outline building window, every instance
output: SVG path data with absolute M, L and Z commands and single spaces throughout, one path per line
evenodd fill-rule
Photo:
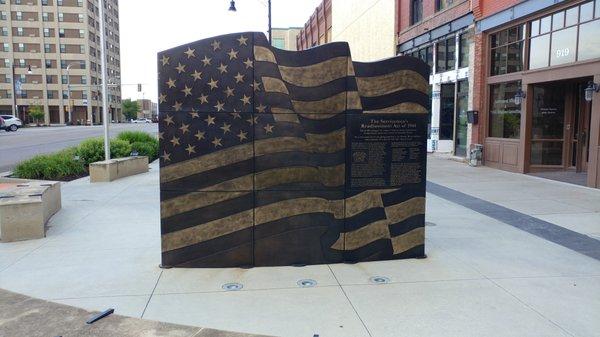
M 65 30 L 62 28 L 60 28 L 59 31 L 59 36 L 60 38 L 64 38 L 65 36 Z
M 42 0 L 42 5 L 44 6 L 48 6 L 49 5 L 49 1 L 47 0 Z
M 452 140 L 454 131 L 454 118 L 455 96 L 455 86 L 454 82 L 449 84 L 442 84 L 440 94 L 440 115 L 439 140 Z
M 79 31 L 79 36 L 80 38 L 84 38 L 85 36 L 85 30 L 81 29 Z
M 51 48 L 50 44 L 44 44 L 44 47 L 45 53 L 51 53 Z
M 525 28 L 525 25 L 519 25 L 496 33 L 491 35 L 491 76 L 517 72 L 523 70 L 523 57 L 524 49 L 523 44 Z
M 80 53 L 83 54 L 85 53 L 85 45 L 79 45 L 80 49 Z
M 18 11 L 17 13 L 16 11 L 16 20 L 18 21 L 22 21 L 23 19 L 22 12 Z
M 440 11 L 445 9 L 449 7 L 453 4 L 454 1 L 452 0 L 436 0 L 435 3 L 435 7 L 436 11 Z
M 50 37 L 50 32 L 49 28 L 45 28 L 44 27 L 43 32 L 44 37 Z
M 520 139 L 521 106 L 514 103 L 514 96 L 521 87 L 521 81 L 516 81 L 490 85 L 490 90 L 489 137 Z
M 51 75 L 46 75 L 46 83 L 50 84 L 53 83 L 53 76 Z
M 49 69 L 53 68 L 52 61 L 50 60 L 45 60 L 45 67 Z
M 47 98 L 49 99 L 53 99 L 54 97 L 54 91 L 47 91 Z
M 8 36 L 8 28 L 6 27 L 2 27 L 2 36 Z
M 78 21 L 79 23 L 83 23 L 84 21 L 84 15 L 82 14 L 78 14 Z
M 437 59 L 436 72 L 441 72 L 453 70 L 455 69 L 456 45 L 456 40 L 455 35 L 451 37 L 437 43 Z
M 58 20 L 59 22 L 63 22 L 64 20 L 64 14 L 62 13 L 58 13 Z
M 45 22 L 49 21 L 49 17 L 48 13 L 44 13 L 46 12 L 42 13 L 42 18 L 44 22 Z
M 25 50 L 24 44 L 23 43 L 19 43 L 18 45 L 18 49 L 16 49 L 20 52 L 24 52 Z
M 7 16 L 6 12 L 2 11 L 0 11 L 0 20 L 7 20 Z
M 285 40 L 282 38 L 273 38 L 272 45 L 273 46 L 280 49 L 285 49 Z
M 85 61 L 81 60 L 80 62 L 79 60 L 79 69 L 86 69 L 86 65 Z
M 421 21 L 422 20 L 423 10 L 423 0 L 411 0 L 411 25 L 413 25 Z
M 61 75 L 61 83 L 64 84 L 68 84 L 68 80 L 69 80 L 67 76 L 68 75 Z
M 470 46 L 472 42 L 472 32 L 470 31 L 460 35 L 460 43 L 459 41 L 460 47 L 459 64 L 459 68 L 468 67 L 469 61 L 469 52 Z
M 600 57 L 600 43 L 597 36 L 600 28 L 600 1 L 591 1 L 544 17 L 529 23 L 531 32 L 529 60 L 529 69 L 534 69 L 586 60 Z
M 27 79 L 26 75 L 22 74 L 18 75 L 19 77 L 19 81 L 22 83 L 27 83 Z
M 68 91 L 67 90 L 63 90 L 62 93 L 62 98 L 65 99 L 69 99 Z
M 3 51 L 5 52 L 9 52 L 10 50 L 9 44 L 7 43 L 3 43 Z
M 87 80 L 86 76 L 81 76 L 81 84 L 87 84 Z
M 66 53 L 66 45 L 64 44 L 60 44 L 60 52 L 62 53 Z
M 17 30 L 17 36 L 22 36 L 24 35 L 24 31 L 22 27 L 18 27 Z

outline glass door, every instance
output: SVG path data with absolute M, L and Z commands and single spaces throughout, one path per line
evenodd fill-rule
M 564 83 L 551 83 L 547 84 L 533 85 L 533 104 L 532 119 L 531 142 L 531 155 L 530 160 L 531 166 L 539 166 L 563 168 L 563 149 L 565 141 L 565 96 L 566 88 Z
M 587 82 L 580 82 L 573 85 L 574 90 L 573 94 L 574 98 L 573 111 L 571 115 L 571 123 L 573 127 L 570 138 L 570 157 L 569 166 L 573 168 L 578 172 L 587 172 L 587 166 L 589 158 L 589 132 L 591 121 L 591 102 L 587 102 L 584 97 L 584 90 L 587 86 Z
M 467 115 L 466 113 L 468 109 L 468 89 L 469 85 L 467 80 L 458 81 L 456 115 L 455 126 L 454 153 L 457 156 L 466 157 L 467 149 Z

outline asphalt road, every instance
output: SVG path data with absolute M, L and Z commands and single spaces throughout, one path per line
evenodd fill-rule
M 28 159 L 39 154 L 49 153 L 79 144 L 84 139 L 103 136 L 103 126 L 66 126 L 64 127 L 39 127 L 24 128 L 20 129 L 16 132 L 6 132 L 0 129 L 0 172 L 12 170 L 20 161 Z M 126 130 L 138 130 L 148 132 L 156 135 L 158 131 L 158 124 L 153 123 L 151 124 L 110 124 L 110 131 L 111 137 L 116 136 L 120 132 Z

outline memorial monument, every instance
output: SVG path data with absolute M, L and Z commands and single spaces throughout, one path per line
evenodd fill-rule
M 230 267 L 298 265 L 424 257 L 426 142 L 429 117 L 428 66 L 416 58 L 400 56 L 372 63 L 352 62 L 348 43 L 335 42 L 296 53 L 271 47 L 263 33 L 245 32 L 209 38 L 158 53 L 160 129 L 160 162 L 162 265 L 166 267 Z

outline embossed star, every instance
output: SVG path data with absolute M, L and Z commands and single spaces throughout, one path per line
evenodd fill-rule
M 217 104 L 213 107 L 217 109 L 217 112 L 223 111 L 224 109 L 224 103 L 221 103 L 221 102 L 217 100 Z
M 250 98 L 252 97 L 246 96 L 245 93 L 241 99 L 240 99 L 243 103 L 245 105 L 250 104 Z
M 264 128 L 266 133 L 268 134 L 273 132 L 273 128 L 275 127 L 269 124 L 267 124 Z
M 253 61 L 249 58 L 247 58 L 243 63 L 245 64 L 246 68 L 246 69 L 254 67 L 253 66 Z
M 164 151 L 162 156 L 161 154 L 161 158 L 164 160 L 162 161 L 171 161 L 170 156 L 170 154 L 165 151 Z
M 223 139 L 216 137 L 215 136 L 212 142 L 211 142 L 215 147 L 215 148 L 219 146 L 222 146 L 221 141 Z
M 211 44 L 212 48 L 213 46 L 213 51 L 217 51 L 216 50 L 221 48 L 221 42 L 216 40 L 214 40 Z
M 206 54 L 205 57 L 200 61 L 203 62 L 203 66 L 206 66 L 211 65 L 211 61 L 212 59 L 207 57 Z
M 196 152 L 195 150 L 195 146 L 194 146 L 190 144 L 189 143 L 185 150 L 188 152 L 188 155 L 192 155 L 191 154 Z
M 224 122 L 223 124 L 224 125 L 219 128 L 222 129 L 224 134 L 228 133 L 226 132 L 231 132 L 230 127 L 231 129 L 231 124 L 228 124 Z
M 175 68 L 178 72 L 180 74 L 183 72 L 185 72 L 185 69 L 186 65 L 184 64 L 178 63 L 178 66 Z
M 195 135 L 195 138 L 196 136 L 197 140 L 200 140 L 205 139 L 205 132 L 198 131 Z
M 199 80 L 201 80 L 202 72 L 200 72 L 196 70 L 194 70 L 194 72 L 190 74 L 194 79 L 194 81 Z
M 214 80 L 212 77 L 208 84 L 206 85 L 209 85 L 212 91 L 213 90 L 215 89 L 218 88 L 218 80 Z
M 163 55 L 161 59 L 162 65 L 163 66 L 168 65 L 169 63 L 170 57 L 169 57 L 165 55 Z
M 166 102 L 167 95 L 166 97 L 166 95 L 161 93 L 159 96 L 159 103 L 161 104 Z
M 228 85 L 227 88 L 224 92 L 226 95 L 226 97 L 234 96 L 234 89 L 229 87 Z
M 165 122 L 167 126 L 171 124 L 174 124 L 173 117 L 169 115 L 168 115 L 164 118 L 164 122 Z
M 185 85 L 184 89 L 180 91 L 184 93 L 185 97 L 190 96 L 192 93 L 192 88 L 191 88 L 186 85 Z
M 240 113 L 236 112 L 232 112 L 234 113 L 229 113 L 234 117 L 232 118 L 237 119 L 240 118 L 241 120 L 241 116 Z
M 240 46 L 245 45 L 247 46 L 247 42 L 245 42 L 249 39 L 247 38 L 242 35 L 236 40 L 238 41 Z
M 238 51 L 236 51 L 232 48 L 227 54 L 229 55 L 229 58 L 230 60 L 237 59 L 237 57 Z
M 258 123 L 258 116 L 254 116 L 256 117 L 250 117 L 250 118 L 246 120 L 250 125 L 254 125 L 254 124 Z
M 227 68 L 228 66 L 223 64 L 222 62 L 219 67 L 216 68 L 220 71 L 221 75 L 223 73 L 227 73 Z
M 182 134 L 187 134 L 185 133 L 189 132 L 189 126 L 191 125 L 183 123 L 182 123 L 181 127 L 179 129 L 181 130 Z
M 207 126 L 209 126 L 215 124 L 215 117 L 213 117 L 209 115 L 208 115 L 206 119 L 205 120 L 207 124 Z
M 176 101 L 174 105 L 172 106 L 175 110 L 176 111 L 180 111 L 182 106 L 182 103 Z
M 261 83 L 254 80 L 253 82 L 254 83 L 249 85 L 252 87 L 253 87 L 254 91 L 260 91 L 260 87 Z
M 198 100 L 200 100 L 200 104 L 208 103 L 208 96 L 203 94 L 201 94 L 199 98 L 198 96 Z
M 266 112 L 266 110 L 267 106 L 266 106 L 261 103 L 262 104 L 259 104 L 256 108 L 257 112 L 262 113 Z
M 243 83 L 244 81 L 244 75 L 243 75 L 238 72 L 234 77 L 236 81 L 236 83 Z
M 192 119 L 199 118 L 199 115 L 197 111 L 193 109 L 191 110 L 193 111 L 189 112 L 189 113 Z
M 158 135 L 158 139 L 162 140 L 163 138 L 164 132 L 159 132 Z
M 195 49 L 191 49 L 189 46 L 186 52 L 183 53 L 186 54 L 188 59 L 192 57 L 195 57 Z
M 168 88 L 171 88 L 176 87 L 176 80 L 174 80 L 170 78 L 169 79 L 166 83 L 168 86 Z
M 240 142 L 241 142 L 246 139 L 247 139 L 247 132 L 245 132 L 242 130 L 240 130 L 240 133 L 236 136 L 238 137 Z
M 179 138 L 174 136 L 173 137 L 170 141 L 174 147 L 180 145 Z

